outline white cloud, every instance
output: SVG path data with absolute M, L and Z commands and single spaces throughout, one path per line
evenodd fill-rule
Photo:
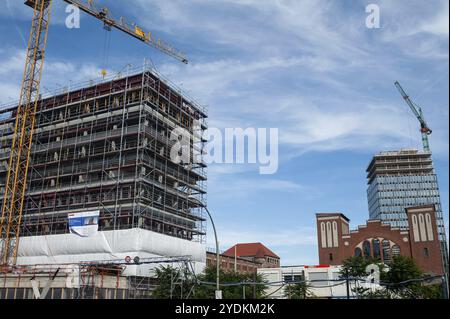
M 376 76 L 374 80 L 363 79 L 361 83 L 341 82 L 333 79 L 338 74 L 348 72 L 342 67 L 335 65 L 326 71 L 317 70 L 317 65 L 312 65 L 311 58 L 286 59 L 278 57 L 260 61 L 256 60 L 246 64 L 240 61 L 222 60 L 191 65 L 186 68 L 173 65 L 165 65 L 161 69 L 164 73 L 190 90 L 194 96 L 198 97 L 212 105 L 212 115 L 211 126 L 222 128 L 235 126 L 245 128 L 250 126 L 267 127 L 278 127 L 280 131 L 280 143 L 295 148 L 297 154 L 309 151 L 360 150 L 373 150 L 374 145 L 385 148 L 402 147 L 410 142 L 412 135 L 416 138 L 417 130 L 411 131 L 411 123 L 415 123 L 415 119 L 396 91 L 394 85 L 388 82 L 389 98 L 381 99 L 369 95 L 379 89 L 369 90 L 363 86 L 363 81 L 369 81 L 367 85 L 380 85 Z M 277 85 L 270 78 L 291 77 L 294 72 L 303 73 L 298 75 L 299 81 L 314 81 L 320 88 L 307 93 L 273 89 L 270 85 Z M 447 148 L 442 140 L 446 136 L 436 135 L 435 152 L 442 155 L 446 153 Z M 443 114 L 437 115 L 431 114 L 430 120 L 441 118 Z M 390 74 L 392 83 L 396 76 Z M 327 92 L 321 95 L 320 91 Z
M 25 52 L 20 50 L 8 50 L 4 49 L 0 54 L 0 106 L 6 104 L 10 106 L 9 104 L 14 102 L 18 100 L 20 92 L 21 76 L 23 73 L 25 61 Z
M 434 0 L 432 5 L 424 6 L 422 1 L 406 1 L 408 2 L 397 1 L 381 0 L 379 4 L 381 8 L 383 18 L 386 20 L 384 24 L 385 28 L 395 36 L 412 36 L 423 32 L 430 33 L 431 35 L 448 38 L 449 30 L 449 2 L 446 0 Z
M 5 83 L 1 81 L 0 82 L 0 107 L 4 105 L 6 105 L 10 107 L 12 107 L 11 103 L 15 102 L 18 98 L 20 93 L 20 89 L 19 85 L 9 83 Z
M 22 73 L 25 65 L 25 51 L 20 50 L 15 50 L 10 52 L 10 55 L 0 62 L 0 76 L 5 76 L 15 74 L 17 74 Z
M 252 62 L 231 59 L 219 60 L 203 63 L 193 63 L 187 67 L 170 64 L 163 65 L 160 69 L 163 74 L 180 82 L 198 97 L 204 100 L 210 100 L 215 96 L 221 98 L 241 96 L 240 92 L 244 87 L 248 87 L 252 85 L 258 86 L 263 78 L 270 77 L 271 72 L 280 73 L 295 68 L 304 68 L 312 72 L 314 71 L 319 72 L 330 71 L 336 67 L 332 61 L 309 56 L 291 57 L 292 58 L 272 57 L 251 61 Z
M 211 106 L 211 125 L 222 127 L 238 126 L 243 127 L 254 125 L 280 128 L 281 143 L 294 147 L 298 151 L 364 150 L 383 147 L 394 148 L 407 144 L 411 138 L 405 108 L 391 83 L 406 76 L 403 65 L 411 55 L 428 61 L 448 59 L 448 40 L 443 40 L 438 29 L 448 14 L 440 10 L 447 3 L 440 1 L 437 6 L 421 11 L 423 4 L 419 2 L 380 1 L 383 25 L 381 30 L 369 31 L 364 25 L 366 16 L 364 4 L 355 6 L 346 13 L 338 3 L 331 1 L 282 1 L 226 0 L 213 2 L 197 0 L 193 3 L 136 1 L 140 10 L 158 15 L 157 21 L 161 29 L 168 27 L 174 36 L 195 34 L 203 46 L 217 47 L 218 42 L 238 58 L 206 58 L 201 62 L 194 61 L 187 67 L 171 64 L 162 65 L 161 71 L 180 83 L 203 103 Z M 436 134 L 435 152 L 441 155 L 448 153 L 444 136 Z M 431 30 L 436 37 L 424 37 L 425 29 Z M 429 122 L 440 121 L 441 117 L 430 115 Z M 249 16 L 237 22 L 236 16 Z M 385 92 L 383 99 L 378 91 Z
M 421 29 L 426 32 L 436 35 L 448 38 L 449 34 L 449 1 L 443 1 L 442 9 L 430 20 L 426 21 L 421 25 Z
M 68 87 L 72 84 L 76 84 L 82 82 L 86 84 L 88 80 L 100 79 L 100 72 L 101 68 L 94 64 L 88 63 L 76 63 L 59 61 L 48 57 L 44 64 L 43 78 L 41 84 L 41 94 L 49 94 L 55 91 L 60 90 L 64 87 Z M 19 97 L 23 71 L 25 66 L 25 50 L 11 49 L 3 52 L 0 56 L 4 60 L 0 60 L 0 105 L 8 104 L 17 102 Z
M 398 1 L 381 0 L 380 5 L 382 12 L 383 27 L 381 32 L 383 40 L 391 45 L 396 45 L 403 55 L 427 59 L 448 60 L 449 10 L 449 4 L 448 0 L 435 0 L 432 5 L 424 6 L 422 1 L 410 1 L 406 2 Z
M 27 6 L 25 6 L 23 1 L 9 0 L 5 0 L 4 5 L 5 5 L 5 9 L 4 10 L 0 10 L 0 16 L 3 16 L 16 17 L 20 19 L 26 19 L 27 15 L 31 16 L 32 14 L 32 9 Z

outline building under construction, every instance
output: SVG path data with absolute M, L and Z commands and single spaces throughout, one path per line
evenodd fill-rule
M 367 177 L 368 183 L 367 194 L 370 219 L 375 220 L 381 220 L 389 224 L 394 227 L 406 230 L 411 226 L 406 212 L 406 208 L 411 207 L 429 205 L 434 205 L 436 212 L 436 222 L 441 246 L 444 269 L 448 270 L 448 252 L 443 211 L 439 191 L 438 179 L 433 166 L 431 152 L 427 151 L 420 151 L 416 149 L 406 149 L 397 151 L 388 151 L 382 152 L 374 156 L 367 169 Z
M 206 166 L 202 161 L 204 141 L 201 137 L 206 127 L 207 111 L 151 69 L 145 68 L 125 75 L 68 89 L 58 94 L 43 98 L 39 102 L 21 229 L 17 265 L 60 264 L 114 260 L 130 257 L 151 258 L 163 256 L 187 256 L 194 262 L 205 264 L 205 250 L 204 245 L 205 227 L 204 208 L 206 204 Z M 17 106 L 0 110 L 0 189 L 2 202 Z M 189 161 L 178 161 L 174 159 L 173 149 L 179 141 L 175 132 L 184 131 L 189 137 Z M 74 232 L 70 224 L 70 216 L 86 214 L 94 213 L 87 223 L 78 226 L 95 226 L 95 231 L 86 235 Z M 140 270 L 136 267 L 130 275 L 147 275 L 147 270 Z

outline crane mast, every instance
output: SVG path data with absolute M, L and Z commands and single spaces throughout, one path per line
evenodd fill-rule
M 423 148 L 425 152 L 430 152 L 430 148 L 428 136 L 432 134 L 432 130 L 431 130 L 426 122 L 421 108 L 411 101 L 410 97 L 408 96 L 398 81 L 397 82 L 396 80 L 395 85 L 402 96 L 418 120 L 420 124 L 421 128 L 420 130 L 422 137 Z
M 26 1 L 25 4 L 32 5 L 34 10 L 31 29 L 26 56 L 26 62 L 23 77 L 19 102 L 17 110 L 13 137 L 10 154 L 0 226 L 0 233 L 2 241 L 2 253 L 1 264 L 7 264 L 9 257 L 13 257 L 12 264 L 16 263 L 18 245 L 27 178 L 31 150 L 36 116 L 35 116 L 39 99 L 41 78 L 44 61 L 45 51 L 50 19 L 52 0 L 37 0 L 33 1 Z
M 17 261 L 20 233 L 25 195 L 27 190 L 27 179 L 38 105 L 40 97 L 40 85 L 42 76 L 46 46 L 50 21 L 52 0 L 25 0 L 24 4 L 33 8 L 33 16 L 26 57 L 25 69 L 23 75 L 19 102 L 17 110 L 14 115 L 16 116 L 12 141 L 0 222 L 0 265 L 15 265 Z M 122 17 L 119 22 L 112 18 L 107 8 L 97 9 L 93 0 L 89 0 L 87 5 L 79 0 L 63 0 L 77 7 L 81 10 L 103 21 L 106 27 L 114 27 L 139 40 L 184 63 L 189 63 L 184 54 L 159 39 L 155 39 L 150 32 L 146 33 L 136 25 L 129 26 Z

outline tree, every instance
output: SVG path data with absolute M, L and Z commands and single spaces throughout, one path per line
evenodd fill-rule
M 192 293 L 192 289 L 194 285 L 195 281 L 191 274 L 185 269 L 181 269 L 170 266 L 162 266 L 156 269 L 156 277 L 158 284 L 156 288 L 153 293 L 153 296 L 158 299 L 185 299 L 191 297 Z
M 388 284 L 387 288 L 393 293 L 404 299 L 438 299 L 442 297 L 442 291 L 440 285 L 432 284 L 427 284 L 425 281 L 426 276 L 423 272 L 411 258 L 403 256 L 395 256 L 389 265 L 389 270 L 384 278 Z
M 353 256 L 355 257 L 350 257 L 344 260 L 342 266 L 340 273 L 340 278 L 356 278 L 367 277 L 367 273 L 366 270 L 368 265 L 374 264 L 380 267 L 380 272 L 383 267 L 379 259 L 370 258 L 366 257 L 358 256 Z
M 371 289 L 363 287 L 357 285 L 359 279 L 364 279 L 368 276 L 367 269 L 368 266 L 374 264 L 379 267 L 381 273 L 383 266 L 380 262 L 380 260 L 369 257 L 357 256 L 352 256 L 354 257 L 349 257 L 343 261 L 343 264 L 340 271 L 340 278 L 342 279 L 354 281 L 355 285 L 351 290 L 358 298 L 363 298 L 371 293 Z
M 220 270 L 220 280 L 222 284 L 233 283 L 242 283 L 246 282 L 249 284 L 241 285 L 226 285 L 221 287 L 223 299 L 242 299 L 245 292 L 245 297 L 250 299 L 254 298 L 254 293 L 257 300 L 264 295 L 264 292 L 267 288 L 265 281 L 261 275 L 249 273 L 240 273 L 232 271 L 226 271 Z M 195 288 L 195 298 L 202 299 L 209 299 L 214 298 L 216 286 L 212 284 L 216 282 L 216 267 L 207 267 L 203 274 L 196 276 L 199 283 Z M 251 284 L 255 281 L 256 285 Z M 205 283 L 212 283 L 210 284 L 203 284 Z
M 425 281 L 426 276 L 411 258 L 403 256 L 394 256 L 387 266 L 374 259 L 362 257 L 351 257 L 346 259 L 343 264 L 341 271 L 341 278 L 366 278 L 368 274 L 366 272 L 366 267 L 371 264 L 375 264 L 380 267 L 380 280 L 383 287 L 375 291 L 362 287 L 357 287 L 352 290 L 361 298 L 368 299 L 434 299 L 441 298 L 442 294 L 441 286 L 434 284 L 427 284 Z
M 169 266 L 166 267 L 162 266 L 156 269 L 156 278 L 158 282 L 157 288 L 153 292 L 154 297 L 160 299 L 184 299 L 188 298 L 201 299 L 213 299 L 215 296 L 216 271 L 214 267 L 207 267 L 203 273 L 196 276 L 185 269 L 180 269 Z M 255 292 L 257 298 L 261 298 L 267 288 L 264 280 L 261 275 L 239 273 L 232 271 L 228 272 L 220 270 L 220 279 L 222 284 L 233 283 L 241 283 L 246 282 L 249 284 L 241 285 L 225 285 L 221 287 L 224 299 L 242 299 L 245 293 L 245 298 L 253 298 Z M 252 284 L 256 276 L 256 285 Z
M 284 297 L 288 299 L 302 299 L 313 298 L 315 297 L 311 290 L 311 286 L 304 282 L 300 283 L 298 283 L 286 286 L 284 292 Z
M 389 264 L 389 271 L 387 272 L 386 279 L 389 283 L 397 284 L 398 283 L 413 279 L 421 278 L 423 275 L 422 271 L 415 263 L 411 258 L 402 256 L 395 256 Z

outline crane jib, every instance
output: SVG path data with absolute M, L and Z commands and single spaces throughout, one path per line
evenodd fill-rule
M 422 134 L 422 139 L 424 151 L 429 152 L 430 152 L 430 148 L 428 139 L 428 135 L 432 135 L 432 130 L 431 130 L 426 122 L 421 108 L 414 103 L 412 101 L 408 95 L 406 93 L 398 81 L 397 80 L 394 84 L 411 110 L 414 114 L 418 120 L 420 124 L 420 131 Z

